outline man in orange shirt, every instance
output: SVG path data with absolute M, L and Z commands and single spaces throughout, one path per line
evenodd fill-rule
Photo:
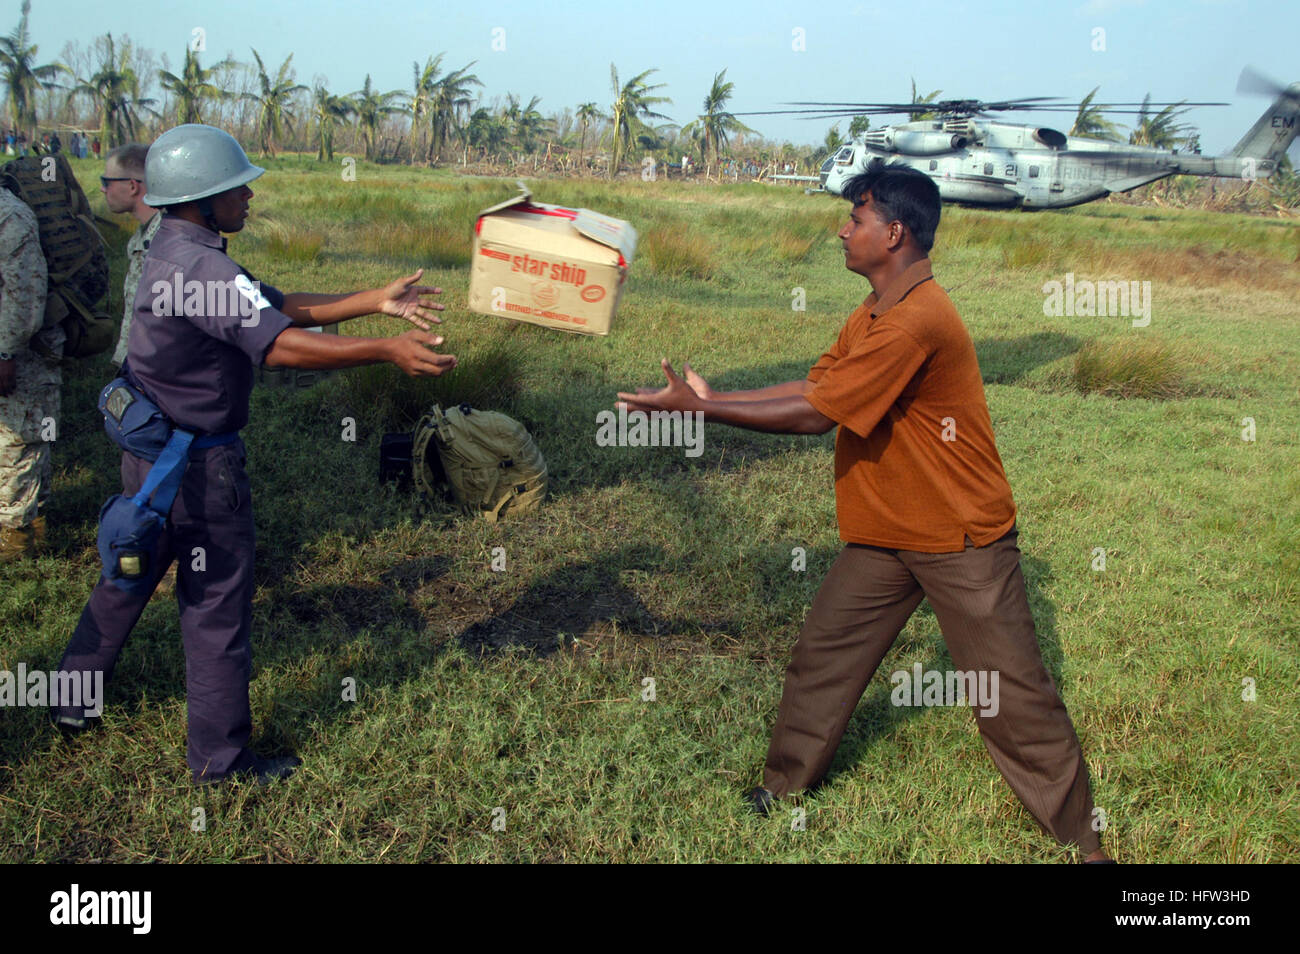
M 835 460 L 837 519 L 845 545 L 820 588 L 793 652 L 760 786 L 747 796 L 754 810 L 765 815 L 775 799 L 816 784 L 826 773 L 860 695 L 922 597 L 929 599 L 958 672 L 981 676 L 996 698 L 981 700 L 976 721 L 996 766 L 1042 827 L 1062 844 L 1076 844 L 1089 862 L 1109 862 L 1094 828 L 1088 771 L 1072 723 L 1041 658 L 1016 547 L 1015 507 L 996 447 L 973 343 L 949 298 L 933 279 L 928 256 L 941 213 L 938 189 L 928 177 L 910 168 L 878 165 L 847 183 L 843 194 L 853 202 L 849 221 L 839 233 L 848 269 L 869 279 L 875 292 L 847 320 L 835 344 L 814 365 L 806 378 L 752 391 L 718 393 L 685 364 L 681 378 L 664 359 L 666 388 L 618 394 L 629 410 L 703 412 L 707 420 L 768 432 L 821 434 L 838 425 Z

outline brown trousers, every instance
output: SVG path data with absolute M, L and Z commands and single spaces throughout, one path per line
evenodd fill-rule
M 1099 834 L 1093 830 L 1089 773 L 1071 720 L 1041 657 L 1029 606 L 1014 529 L 995 543 L 977 548 L 969 543 L 963 552 L 934 554 L 851 545 L 841 551 L 820 588 L 793 652 L 766 761 L 763 785 L 778 797 L 810 787 L 825 775 L 857 703 L 887 651 L 924 596 L 929 599 L 955 667 L 963 671 L 998 672 L 997 715 L 974 715 L 992 760 L 1021 801 L 1048 833 L 1064 844 L 1077 844 L 1086 854 L 1100 847 Z

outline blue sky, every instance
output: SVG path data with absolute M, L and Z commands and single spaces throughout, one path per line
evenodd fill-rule
M 649 0 L 467 3 L 339 0 L 230 0 L 200 3 L 193 0 L 33 0 L 30 27 L 42 63 L 55 58 L 70 39 L 84 44 L 109 31 L 179 62 L 195 28 L 205 30 L 207 65 L 229 54 L 251 63 L 253 46 L 272 70 L 291 52 L 299 83 L 324 75 L 337 93 L 358 90 L 369 72 L 378 89 L 409 89 L 413 62 L 446 50 L 445 66 L 459 67 L 473 60 L 487 99 L 513 92 L 526 99 L 537 94 L 544 114 L 589 101 L 609 105 L 611 61 L 624 79 L 651 67 L 673 102 L 660 110 L 681 124 L 695 117 L 714 74 L 725 67 L 735 86 L 734 111 L 771 109 L 791 100 L 837 101 L 908 100 L 913 75 L 924 92 L 942 88 L 944 97 L 1062 96 L 1076 101 L 1100 84 L 1099 99 L 1139 101 L 1149 91 L 1156 100 L 1225 101 L 1231 107 L 1197 109 L 1187 117 L 1200 128 L 1205 153 L 1227 151 L 1269 104 L 1265 98 L 1236 94 L 1237 76 L 1247 63 L 1285 83 L 1300 80 L 1300 60 L 1291 49 L 1300 33 L 1300 4 L 1293 0 L 1002 0 L 830 0 L 795 13 L 790 2 L 713 3 Z M 808 143 L 821 140 L 829 123 L 763 116 L 749 123 L 767 137 Z M 7 32 L 19 20 L 19 0 L 2 0 L 0 30 Z M 1020 115 L 1068 128 L 1071 117 Z M 1099 29 L 1104 31 L 1104 51 L 1094 48 Z

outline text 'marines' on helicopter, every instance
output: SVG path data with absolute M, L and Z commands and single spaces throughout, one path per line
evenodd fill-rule
M 1238 91 L 1274 95 L 1272 104 L 1228 154 L 1214 157 L 1064 134 L 1056 129 L 985 119 L 983 114 L 1021 110 L 1075 112 L 1076 106 L 1050 102 L 1056 97 L 1037 97 L 1003 101 L 949 100 L 933 103 L 794 103 L 804 109 L 735 114 L 740 115 L 802 114 L 811 119 L 922 112 L 933 113 L 937 118 L 906 122 L 870 130 L 829 157 L 820 168 L 820 183 L 825 190 L 838 195 L 844 182 L 864 170 L 872 159 L 911 166 L 934 179 L 944 201 L 970 205 L 1042 209 L 1075 206 L 1177 174 L 1248 179 L 1265 178 L 1272 174 L 1297 134 L 1300 115 L 1300 82 L 1284 87 L 1247 68 L 1238 83 Z M 1135 113 L 1170 106 L 1222 106 L 1226 103 L 1149 103 L 1098 103 L 1099 113 Z

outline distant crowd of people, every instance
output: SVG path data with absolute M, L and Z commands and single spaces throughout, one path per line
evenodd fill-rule
M 6 131 L 4 139 L 6 155 L 23 157 L 30 154 L 41 155 L 57 155 L 63 150 L 64 144 L 57 132 L 45 132 L 37 142 L 29 141 L 25 133 L 10 128 Z M 83 159 L 92 155 L 99 159 L 101 148 L 101 142 L 97 136 L 92 138 L 79 132 L 74 132 L 67 145 L 67 154 L 75 158 Z
M 720 161 L 720 174 L 735 177 L 742 175 L 753 177 L 758 175 L 762 167 L 755 161 L 751 159 L 742 159 L 728 158 Z
M 784 163 L 779 166 L 774 165 L 766 166 L 753 159 L 726 158 L 719 162 L 718 175 L 736 177 L 743 176 L 758 177 L 766 167 L 770 171 L 779 167 L 783 173 L 794 173 L 795 165 L 789 162 Z M 696 174 L 697 170 L 695 160 L 688 155 L 682 155 L 681 165 L 671 164 L 668 169 L 679 170 L 683 176 L 690 176 Z

